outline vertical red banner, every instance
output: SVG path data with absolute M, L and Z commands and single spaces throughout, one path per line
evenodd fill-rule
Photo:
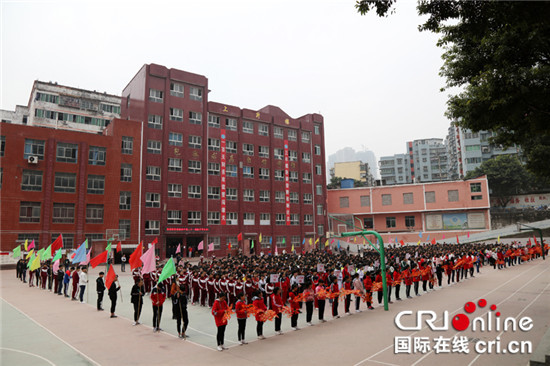
M 220 170 L 221 176 L 221 185 L 220 190 L 221 198 L 220 205 L 221 203 L 220 212 L 220 225 L 226 225 L 226 133 L 225 129 L 222 129 L 221 132 L 220 147 L 221 151 L 220 158 L 221 168 L 220 166 L 221 172 Z
M 289 173 L 289 157 L 288 140 L 284 140 L 284 168 L 285 190 L 285 203 L 286 225 L 290 225 L 290 204 Z

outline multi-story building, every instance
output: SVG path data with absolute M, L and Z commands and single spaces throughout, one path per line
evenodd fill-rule
M 377 162 L 375 154 L 371 151 L 365 148 L 356 151 L 353 147 L 345 147 L 340 149 L 334 153 L 328 156 L 328 163 L 329 171 L 334 168 L 335 163 L 347 162 L 360 161 L 368 164 L 369 171 L 372 176 L 376 179 L 378 179 L 378 171 Z
M 338 235 L 346 231 L 356 231 L 360 221 L 365 229 L 373 229 L 381 234 L 385 243 L 395 243 L 402 240 L 407 243 L 430 242 L 434 239 L 439 242 L 456 242 L 455 237 L 488 230 L 491 228 L 489 187 L 488 189 L 487 177 L 482 177 L 464 181 L 438 182 L 362 188 L 328 190 L 328 208 L 331 234 Z
M 299 249 L 305 237 L 323 237 L 326 231 L 326 182 L 323 117 L 318 114 L 309 114 L 293 119 L 276 106 L 266 106 L 259 111 L 208 101 L 208 79 L 203 76 L 154 64 L 142 67 L 122 92 L 122 117 L 146 121 L 143 135 L 142 194 L 141 199 L 145 203 L 141 217 L 141 226 L 147 243 L 158 237 L 161 256 L 174 254 L 179 243 L 187 251 L 195 252 L 202 241 L 204 247 L 213 242 L 214 252 L 206 255 L 227 253 L 228 248 L 239 248 L 247 254 L 254 240 L 253 252 L 289 251 L 292 246 Z M 239 233 L 244 238 L 238 242 Z
M 416 140 L 407 142 L 407 146 L 409 151 L 409 157 L 411 157 L 411 150 L 412 152 L 412 158 L 414 162 L 414 174 L 411 168 L 411 176 L 414 182 L 436 182 L 448 180 L 447 167 L 447 149 L 443 143 L 443 139 L 432 138 L 430 139 Z
M 448 165 L 447 150 L 442 139 L 433 138 L 429 139 L 416 140 L 407 142 L 407 153 L 391 156 L 381 157 L 379 163 L 381 177 L 383 182 L 388 185 L 412 183 L 413 182 L 424 182 L 443 181 L 448 180 L 448 174 L 447 169 Z
M 381 157 L 379 162 L 380 174 L 383 184 L 388 185 L 403 184 L 412 183 L 411 158 L 406 154 L 398 154 L 391 156 Z
M 9 251 L 18 243 L 34 239 L 38 249 L 47 247 L 59 234 L 63 235 L 65 249 L 75 248 L 87 238 L 98 251 L 104 249 L 105 241 L 109 239 L 121 240 L 124 245 L 134 245 L 139 242 L 140 184 L 141 122 L 115 119 L 99 134 L 86 133 L 67 130 L 2 122 L 0 126 L 1 135 L 0 172 L 1 218 L 0 236 L 1 250 Z
M 459 127 L 452 123 L 447 138 L 450 143 L 448 148 L 449 160 L 457 163 L 450 167 L 450 174 L 457 175 L 462 178 L 469 172 L 474 170 L 478 167 L 485 161 L 501 155 L 506 155 L 521 154 L 517 146 L 512 146 L 506 149 L 499 146 L 496 146 L 490 143 L 490 138 L 494 136 L 494 132 L 486 131 L 473 132 L 468 129 L 464 129 Z
M 42 82 L 38 80 L 34 82 L 29 101 L 28 106 L 17 106 L 15 111 L 0 111 L 0 116 L 3 122 L 17 123 L 32 126 L 40 126 L 94 133 L 100 133 L 103 129 L 112 119 L 120 117 L 120 97 L 114 95 L 65 86 L 50 82 Z
M 331 177 L 336 177 L 352 179 L 357 180 L 363 182 L 366 186 L 370 186 L 374 185 L 375 180 L 372 174 L 371 175 L 369 164 L 365 162 L 359 161 L 352 161 L 350 162 L 340 162 L 334 163 L 334 167 L 330 171 Z

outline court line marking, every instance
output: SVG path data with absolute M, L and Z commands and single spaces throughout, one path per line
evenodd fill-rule
M 50 330 L 31 317 L 23 311 L 4 298 L 0 297 L 1 299 L 32 321 L 37 325 L 46 331 L 65 344 L 76 352 L 80 354 L 84 357 L 89 361 L 96 365 L 101 366 L 100 364 L 84 353 L 58 336 Z
M 4 347 L 0 347 L 0 350 L 5 350 L 15 352 L 17 352 L 33 356 L 43 360 L 49 363 L 50 365 L 55 366 L 56 366 L 54 363 L 47 359 L 39 355 L 32 353 L 20 350 L 9 348 Z
M 540 297 L 546 290 L 550 285 L 550 282 L 537 296 L 534 300 L 529 303 L 519 314 L 514 317 L 516 319 Z M 469 366 L 473 365 L 482 354 L 478 354 L 468 365 Z M 504 332 L 504 330 L 499 333 L 495 339 L 501 336 Z
M 549 267 L 540 273 L 529 281 L 519 288 L 513 293 L 504 299 L 497 303 L 497 305 L 500 305 L 505 302 L 513 296 L 518 292 L 536 279 L 545 272 L 548 271 Z M 411 366 L 415 366 L 424 359 L 435 351 L 432 350 L 423 356 L 418 360 L 411 365 Z M 480 315 L 481 317 L 490 312 L 486 311 Z M 452 337 L 454 338 L 456 335 L 460 333 L 461 332 L 456 332 Z M 546 289 L 547 285 L 545 288 Z
M 528 270 L 517 275 L 484 295 L 482 296 L 485 296 L 497 290 L 505 285 L 509 282 L 510 282 L 523 275 L 531 271 L 544 263 L 540 263 L 540 264 L 534 266 Z M 363 363 L 380 354 L 393 347 L 394 347 L 394 344 L 392 344 L 370 356 L 355 364 L 354 366 L 358 366 Z M 427 326 L 425 326 L 420 330 L 412 333 L 408 335 L 411 336 L 427 328 Z M 461 307 L 458 308 L 449 314 L 451 314 L 451 315 L 463 308 Z M 476 300 L 481 298 L 481 297 L 481 296 L 475 299 Z

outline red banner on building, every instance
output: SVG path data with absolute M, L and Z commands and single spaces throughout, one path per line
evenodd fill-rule
M 285 190 L 285 207 L 286 225 L 290 225 L 290 204 L 289 173 L 289 157 L 288 140 L 284 140 L 284 168 Z
M 220 144 L 221 152 L 220 156 L 221 164 L 221 185 L 220 189 L 221 199 L 221 206 L 220 221 L 221 225 L 226 225 L 226 133 L 225 129 L 221 129 L 221 139 Z

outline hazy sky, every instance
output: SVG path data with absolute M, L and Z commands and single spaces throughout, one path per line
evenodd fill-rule
M 413 139 L 445 136 L 450 122 L 444 117 L 446 94 L 439 91 L 445 81 L 438 76 L 442 50 L 436 47 L 437 36 L 416 30 L 422 20 L 415 12 L 416 1 L 398 1 L 395 15 L 381 19 L 373 14 L 361 16 L 355 11 L 353 0 L 273 1 L 254 0 L 190 1 L 8 1 L 2 0 L 1 71 L 1 109 L 13 110 L 16 104 L 27 104 L 33 80 L 51 81 L 82 88 L 119 94 L 143 64 L 155 63 L 204 75 L 209 78 L 210 100 L 257 110 L 269 104 L 277 105 L 294 118 L 317 111 L 325 116 L 326 156 L 343 147 L 367 148 L 375 152 L 377 157 L 405 152 L 405 142 Z

